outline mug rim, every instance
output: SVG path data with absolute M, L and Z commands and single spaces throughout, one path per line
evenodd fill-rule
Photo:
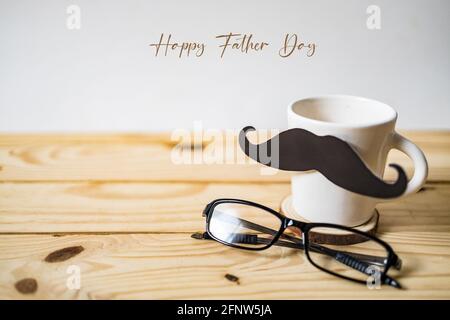
M 389 105 L 377 100 L 359 96 L 336 94 L 331 94 L 329 95 L 313 96 L 295 100 L 288 105 L 288 116 L 290 115 L 318 125 L 324 125 L 332 127 L 347 128 L 368 128 L 383 125 L 389 123 L 395 122 L 398 116 L 397 111 Z M 355 100 L 369 102 L 387 108 L 391 111 L 392 115 L 384 120 L 378 121 L 373 121 L 364 122 L 360 124 L 356 123 L 348 123 L 327 121 L 315 119 L 300 114 L 294 111 L 294 107 L 296 104 L 310 100 L 318 101 L 324 99 L 329 99 L 331 98 Z

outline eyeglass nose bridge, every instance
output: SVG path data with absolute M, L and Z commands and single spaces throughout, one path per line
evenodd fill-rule
M 302 244 L 304 243 L 304 239 L 303 237 L 304 233 L 303 228 L 305 224 L 305 223 L 292 219 L 286 217 L 286 218 L 283 219 L 281 235 L 279 235 L 283 238 L 288 237 L 289 240 L 293 242 L 298 244 Z M 290 229 L 296 236 L 297 237 L 293 237 L 286 235 L 285 236 L 285 231 Z
M 283 222 L 283 230 L 285 230 L 288 228 L 293 227 L 299 229 L 303 235 L 304 229 L 304 228 L 306 225 L 306 223 L 296 220 L 288 218 L 285 218 Z

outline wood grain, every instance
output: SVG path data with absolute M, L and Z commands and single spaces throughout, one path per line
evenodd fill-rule
M 11 233 L 103 232 L 193 232 L 204 228 L 204 219 L 200 216 L 206 204 L 215 199 L 227 197 L 251 200 L 278 210 L 284 197 L 290 193 L 290 183 L 112 183 L 95 183 L 0 183 L 0 232 Z M 384 229 L 430 231 L 450 231 L 450 185 L 445 183 L 428 184 L 426 190 L 406 198 L 378 205 L 381 217 L 379 227 Z
M 190 239 L 189 234 L 125 235 L 78 235 L 59 237 L 44 235 L 0 235 L 0 299 L 45 299 L 49 298 L 80 299 L 176 299 L 180 298 L 201 299 L 218 298 L 231 299 L 292 299 L 311 298 L 315 299 L 336 298 L 364 299 L 448 298 L 450 294 L 450 238 L 449 234 L 422 232 L 396 232 L 383 234 L 383 238 L 392 244 L 404 261 L 404 269 L 396 277 L 407 290 L 400 290 L 388 287 L 370 290 L 366 286 L 348 282 L 325 274 L 311 265 L 300 251 L 277 247 L 261 252 L 251 252 L 229 248 L 212 241 Z M 83 246 L 84 251 L 68 260 L 58 263 L 48 263 L 44 261 L 49 253 L 66 247 Z M 77 265 L 81 272 L 81 290 L 69 290 L 65 284 L 68 278 L 67 267 Z M 39 289 L 32 295 L 19 293 L 13 285 L 22 278 L 35 278 Z M 227 273 L 239 277 L 239 284 L 224 278 Z
M 174 146 L 178 144 L 178 140 L 172 140 L 169 134 L 145 135 L 146 134 L 110 135 L 0 135 L 0 181 L 173 181 L 258 181 L 285 182 L 290 180 L 290 173 L 279 171 L 275 174 L 261 174 L 263 166 L 244 157 L 237 145 L 236 139 L 227 140 L 226 137 L 206 138 L 198 147 L 192 137 L 193 151 L 200 157 L 215 151 L 221 161 L 208 164 L 174 164 L 171 157 Z M 427 156 L 430 166 L 429 181 L 450 181 L 450 131 L 447 132 L 405 132 L 405 136 L 411 139 L 421 147 Z M 398 151 L 393 150 L 388 161 L 398 163 L 404 166 L 410 176 L 413 170 L 411 161 Z M 386 173 L 386 179 L 395 179 L 395 170 L 389 169 Z M 192 154 L 191 162 L 196 160 Z
M 110 299 L 131 298 L 206 299 L 210 298 L 265 299 L 299 298 L 380 299 L 430 298 L 450 299 L 450 132 L 408 132 L 404 133 L 425 151 L 430 165 L 430 175 L 425 189 L 417 194 L 377 205 L 380 215 L 379 235 L 391 244 L 404 261 L 404 268 L 396 277 L 408 290 L 400 290 L 384 287 L 374 290 L 327 275 L 311 266 L 299 252 L 291 249 L 275 247 L 267 251 L 254 253 L 232 249 L 211 241 L 191 239 L 191 233 L 204 230 L 205 220 L 200 214 L 207 202 L 220 197 L 233 197 L 253 200 L 278 210 L 281 200 L 290 193 L 289 174 L 261 175 L 261 166 L 256 163 L 176 165 L 171 161 L 171 153 L 177 142 L 171 140 L 169 134 L 132 134 L 0 135 L 0 299 Z M 66 285 L 68 266 L 81 267 L 81 290 L 69 290 Z M 393 152 L 389 161 L 401 163 L 411 175 L 411 162 L 398 152 Z M 213 140 L 186 146 L 196 152 L 207 150 Z M 226 274 L 237 276 L 238 282 L 227 279 Z M 390 171 L 385 177 L 393 178 Z

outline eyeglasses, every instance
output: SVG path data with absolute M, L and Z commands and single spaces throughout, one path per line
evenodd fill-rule
M 360 283 L 385 284 L 401 289 L 400 284 L 395 280 L 386 274 L 391 267 L 401 270 L 401 261 L 389 244 L 370 234 L 344 226 L 325 223 L 306 223 L 288 218 L 269 208 L 253 202 L 236 199 L 217 199 L 207 205 L 202 213 L 206 218 L 206 232 L 202 238 L 215 240 L 228 246 L 248 250 L 265 250 L 273 245 L 303 250 L 309 262 L 319 269 L 335 276 Z M 357 239 L 356 243 L 349 245 L 339 244 L 339 235 L 345 233 L 347 239 Z M 301 231 L 301 237 L 293 232 L 295 227 Z

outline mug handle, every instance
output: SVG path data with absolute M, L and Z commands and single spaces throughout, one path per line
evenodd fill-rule
M 428 164 L 424 154 L 415 144 L 398 133 L 394 133 L 392 140 L 392 148 L 397 149 L 402 152 L 406 154 L 413 162 L 414 166 L 414 173 L 412 178 L 408 183 L 405 191 L 402 196 L 406 196 L 416 192 L 423 186 L 426 180 L 428 173 Z

